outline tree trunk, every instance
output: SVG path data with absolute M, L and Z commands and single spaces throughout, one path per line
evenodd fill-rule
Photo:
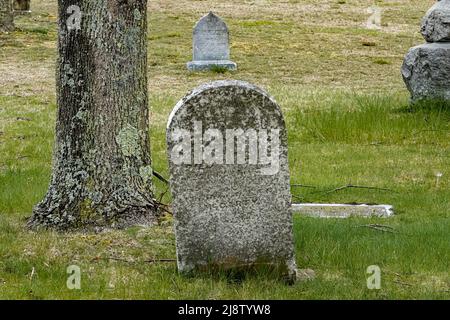
M 5 32 L 12 31 L 14 30 L 14 26 L 12 6 L 12 0 L 0 0 L 0 32 Z
M 151 224 L 155 222 L 157 210 L 152 192 L 152 172 L 149 148 L 148 120 L 147 69 L 147 0 L 98 0 L 94 1 L 72 0 L 59 0 L 59 38 L 58 43 L 59 57 L 57 71 L 57 98 L 58 108 L 52 180 L 48 192 L 43 201 L 34 208 L 33 215 L 29 222 L 29 226 L 62 229 L 82 229 L 96 227 L 111 227 L 120 228 L 138 224 Z
M 14 5 L 13 7 L 14 11 L 21 12 L 29 12 L 30 10 L 30 0 L 14 0 Z

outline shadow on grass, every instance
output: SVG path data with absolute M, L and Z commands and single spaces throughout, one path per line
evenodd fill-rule
M 224 281 L 229 284 L 234 285 L 240 285 L 249 280 L 263 280 L 272 279 L 279 282 L 280 284 L 293 285 L 295 282 L 287 276 L 286 272 L 281 267 L 267 264 L 254 264 L 256 265 L 244 266 L 240 266 L 229 268 L 217 265 L 211 265 L 203 270 L 199 269 L 186 273 L 182 275 L 187 278 L 193 278 L 212 279 L 218 281 Z
M 422 100 L 411 104 L 403 106 L 394 110 L 395 112 L 402 113 L 431 113 L 444 115 L 444 117 L 449 118 L 446 120 L 450 120 L 450 101 L 446 100 Z

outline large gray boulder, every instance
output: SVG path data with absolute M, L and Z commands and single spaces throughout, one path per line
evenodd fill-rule
M 443 42 L 450 41 L 450 0 L 441 0 L 432 7 L 428 11 L 423 19 L 422 23 L 421 32 L 423 36 L 427 42 Z
M 444 100 L 450 100 L 450 42 L 448 43 L 428 43 L 411 48 L 405 57 L 401 70 L 404 81 L 411 94 L 411 102 L 416 102 L 420 100 L 431 100 L 435 99 Z

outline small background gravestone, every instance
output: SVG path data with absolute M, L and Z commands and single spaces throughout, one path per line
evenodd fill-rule
M 208 269 L 216 267 L 220 269 L 266 267 L 274 268 L 294 280 L 296 273 L 293 244 L 291 202 L 288 161 L 287 137 L 283 118 L 280 108 L 268 94 L 259 88 L 247 83 L 238 81 L 218 81 L 198 87 L 181 100 L 171 113 L 167 130 L 167 138 L 170 172 L 170 182 L 173 199 L 178 266 L 180 272 L 189 272 L 195 269 Z
M 6 32 L 13 31 L 14 29 L 14 19 L 11 0 L 0 0 L 0 32 Z
M 450 16 L 450 0 L 441 0 L 436 3 L 426 14 L 422 22 L 421 32 L 423 36 L 428 43 L 411 48 L 405 57 L 402 69 L 402 75 L 406 85 L 411 94 L 411 102 L 416 102 L 422 100 L 450 100 Z
M 15 15 L 16 14 L 23 14 L 30 13 L 31 11 L 30 4 L 30 0 L 14 0 L 13 7 Z
M 200 19 L 194 28 L 193 35 L 193 60 L 187 64 L 187 68 L 192 71 L 196 71 L 209 70 L 215 67 L 225 68 L 231 70 L 236 70 L 237 66 L 234 62 L 230 61 L 229 36 L 229 31 L 227 26 L 223 20 L 213 13 L 212 12 Z

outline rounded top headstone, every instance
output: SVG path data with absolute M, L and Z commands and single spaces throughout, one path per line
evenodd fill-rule
M 224 101 L 231 100 L 235 103 L 238 97 L 241 102 L 241 109 L 237 111 L 242 115 L 247 112 L 249 117 L 247 121 L 251 121 L 262 114 L 255 114 L 254 108 L 261 109 L 261 113 L 270 112 L 271 116 L 269 118 L 273 121 L 277 121 L 276 125 L 284 127 L 284 119 L 280 108 L 274 98 L 261 88 L 247 82 L 238 80 L 219 80 L 204 84 L 194 89 L 178 102 L 170 114 L 167 126 L 167 130 L 173 125 L 173 121 L 176 115 L 186 111 L 185 109 L 195 105 L 202 118 L 210 116 L 210 113 L 206 110 L 213 110 L 221 107 Z M 260 108 L 261 106 L 255 105 L 255 101 L 264 103 L 264 107 Z M 241 118 L 241 121 L 245 121 L 245 118 Z
M 170 183 L 176 240 L 178 269 L 182 272 L 189 272 L 195 269 L 205 270 L 237 268 L 273 267 L 291 279 L 295 273 L 295 262 L 292 231 L 291 201 L 287 138 L 285 125 L 280 107 L 264 90 L 246 82 L 231 80 L 210 82 L 193 90 L 177 104 L 170 116 L 167 131 L 167 151 L 169 159 Z
M 421 33 L 427 42 L 450 42 L 450 0 L 441 0 L 434 4 L 428 11 L 423 19 L 421 29 Z

